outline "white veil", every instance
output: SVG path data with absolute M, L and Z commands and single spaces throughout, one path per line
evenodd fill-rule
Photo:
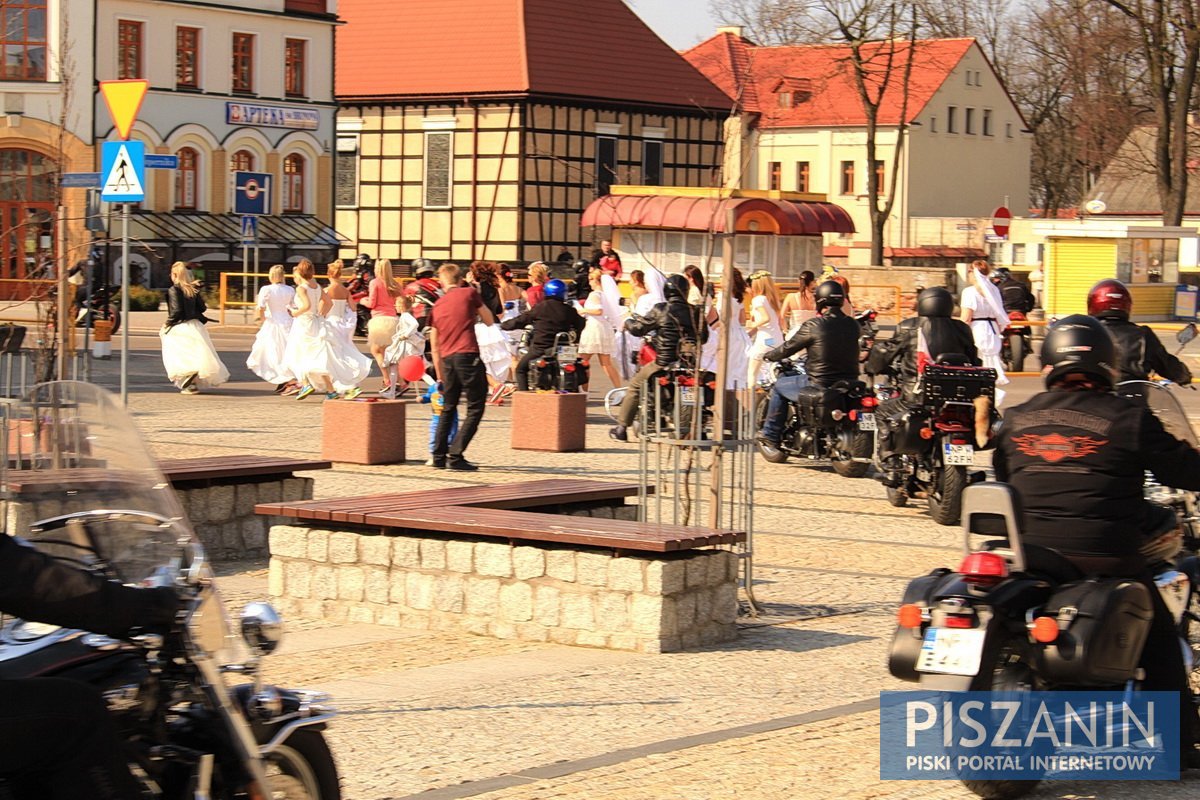
M 1007 325 L 1008 315 L 1005 309 L 1000 291 L 990 280 L 988 276 L 982 273 L 978 268 L 972 267 L 974 274 L 974 283 L 980 298 L 982 307 L 978 309 L 978 317 L 996 319 L 997 331 L 1003 330 Z
M 643 271 L 644 275 L 644 284 L 646 288 L 648 296 L 652 298 L 654 304 L 665 302 L 664 289 L 666 277 L 660 270 L 653 266 L 647 265 Z

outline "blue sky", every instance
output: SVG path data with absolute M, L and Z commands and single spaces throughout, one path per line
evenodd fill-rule
M 631 7 L 659 36 L 676 49 L 686 49 L 712 35 L 715 31 L 717 23 L 708 11 L 708 0 L 625 0 Z

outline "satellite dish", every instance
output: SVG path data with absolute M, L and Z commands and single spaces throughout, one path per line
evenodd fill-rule
M 1098 199 L 1094 199 L 1087 202 L 1084 207 L 1088 214 L 1101 214 L 1105 212 L 1107 208 L 1106 203 L 1102 200 Z

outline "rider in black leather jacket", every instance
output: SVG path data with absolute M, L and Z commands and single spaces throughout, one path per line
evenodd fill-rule
M 626 322 L 625 329 L 635 336 L 645 336 L 652 332 L 657 332 L 655 343 L 656 358 L 654 363 L 645 365 L 630 379 L 618 413 L 618 425 L 610 429 L 610 436 L 619 441 L 628 441 L 627 430 L 636 417 L 645 383 L 654 375 L 677 362 L 694 363 L 699 346 L 693 312 L 686 299 L 689 285 L 685 276 L 675 274 L 667 278 L 663 291 L 666 302 L 655 305 L 648 314 L 640 317 L 634 316 Z
M 1130 322 L 1129 318 L 1132 308 L 1132 298 L 1128 289 L 1120 281 L 1109 279 L 1099 282 L 1088 294 L 1088 313 L 1101 321 L 1117 345 L 1119 381 L 1147 380 L 1151 371 L 1162 377 L 1183 385 L 1190 384 L 1192 377 L 1188 367 L 1168 352 L 1151 328 Z
M 915 398 L 919 372 L 918 356 L 920 337 L 924 334 L 928 358 L 934 362 L 941 355 L 956 354 L 964 356 L 976 367 L 981 364 L 970 328 L 960 320 L 953 318 L 954 301 L 949 292 L 941 287 L 932 287 L 921 291 L 917 303 L 918 317 L 908 318 L 900 322 L 895 333 L 891 339 L 877 341 L 867 358 L 865 370 L 870 376 L 891 373 L 898 376 L 905 398 L 910 400 Z
M 141 796 L 122 752 L 121 737 L 108 714 L 104 700 L 96 689 L 82 682 L 56 678 L 0 679 L 0 777 L 10 783 L 18 797 L 46 797 L 59 799 L 98 798 L 105 800 L 132 800 Z M 0 610 L 22 618 L 119 637 L 127 636 L 132 629 L 167 630 L 174 622 L 178 604 L 174 589 L 138 589 L 107 581 L 62 564 L 0 532 Z

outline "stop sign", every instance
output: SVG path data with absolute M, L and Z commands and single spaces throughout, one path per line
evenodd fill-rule
M 993 215 L 993 222 L 992 226 L 995 235 L 999 237 L 1007 237 L 1009 230 L 1012 217 L 1011 211 L 1007 208 L 1002 206 L 996 209 Z

